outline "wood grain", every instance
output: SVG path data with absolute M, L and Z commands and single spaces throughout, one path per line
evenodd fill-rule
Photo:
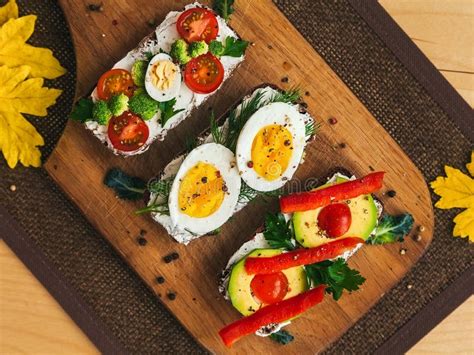
M 365 248 L 350 261 L 368 280 L 361 291 L 346 297 L 337 303 L 327 298 L 323 305 L 305 314 L 289 327 L 298 337 L 286 350 L 292 353 L 319 351 L 335 340 L 358 319 L 411 268 L 432 239 L 433 213 L 427 187 L 419 171 L 394 141 L 313 49 L 269 0 L 253 2 L 241 0 L 231 23 L 241 36 L 255 43 L 249 51 L 247 60 L 210 103 L 219 114 L 251 88 L 265 82 L 279 84 L 282 77 L 289 77 L 289 85 L 300 85 L 311 95 L 305 97 L 310 111 L 322 124 L 319 138 L 307 149 L 306 162 L 299 170 L 296 177 L 302 182 L 311 177 L 322 177 L 338 166 L 343 166 L 359 175 L 367 174 L 371 169 L 387 171 L 386 189 L 396 189 L 397 197 L 390 200 L 381 195 L 388 212 L 395 213 L 410 210 L 417 222 L 427 228 L 420 243 L 408 238 L 405 245 L 409 252 L 401 257 L 398 245 Z M 217 292 L 217 276 L 238 246 L 252 236 L 254 230 L 262 223 L 265 207 L 257 204 L 248 207 L 227 224 L 219 236 L 202 238 L 187 247 L 174 243 L 163 229 L 146 216 L 134 216 L 133 211 L 140 205 L 117 200 L 112 192 L 102 184 L 103 175 L 111 167 L 118 166 L 131 173 L 148 179 L 160 171 L 183 146 L 184 137 L 194 136 L 208 125 L 207 114 L 202 110 L 173 131 L 165 142 L 156 144 L 145 154 L 127 159 L 114 156 L 82 127 L 74 122 L 70 123 L 45 168 L 95 226 L 176 316 L 204 347 L 218 353 L 226 351 L 217 334 L 218 330 L 240 316 Z M 62 5 L 70 24 L 77 51 L 79 96 L 92 86 L 102 72 L 131 48 L 149 31 L 142 19 L 152 16 L 160 20 L 172 9 L 181 7 L 186 2 L 164 1 L 158 9 L 146 0 L 135 1 L 132 12 L 128 1 L 103 2 L 107 12 L 83 16 L 84 2 L 79 0 L 61 0 Z M 281 350 L 274 342 L 252 336 L 238 343 L 231 352 L 277 352 Z M 178 261 L 166 265 L 161 258 L 174 250 L 182 256 Z M 141 248 L 135 240 L 141 229 L 147 230 L 148 245 Z M 165 296 L 168 291 L 178 292 L 177 300 L 169 301 Z M 167 281 L 162 286 L 156 283 L 156 275 L 163 275 Z M 337 126 L 329 126 L 327 119 L 333 116 L 338 118 Z M 340 143 L 346 143 L 346 149 L 335 148 Z M 121 26 L 112 26 L 112 19 L 116 19 Z M 128 30 L 133 22 L 135 31 Z M 203 322 L 203 309 L 207 311 Z
M 474 43 L 474 2 L 470 0 L 452 0 L 448 1 L 438 0 L 400 0 L 396 1 L 390 0 L 381 0 L 380 3 L 399 25 L 445 77 L 458 91 L 470 105 L 474 107 L 474 47 L 471 43 Z
M 78 328 L 49 293 L 13 253 L 2 239 L 0 242 L 0 354 L 28 353 L 59 354 L 65 352 L 79 354 L 99 354 L 90 341 Z
M 75 353 L 79 347 L 89 349 L 90 342 L 60 307 L 18 260 L 16 256 L 0 242 L 1 255 L 0 262 L 0 288 L 2 292 L 2 302 L 0 322 L 0 353 L 18 353 Z M 462 13 L 453 17 L 462 24 L 458 31 L 446 31 L 446 35 L 441 39 L 431 34 L 436 31 L 435 19 L 443 21 L 447 17 L 451 18 L 460 4 L 462 12 L 467 13 L 472 9 L 472 3 L 461 0 L 442 1 L 436 0 L 395 1 L 384 0 L 380 2 L 410 36 L 417 39 L 436 38 L 436 46 L 442 49 L 451 46 L 446 55 L 453 64 L 450 68 L 455 71 L 461 71 L 466 66 L 472 64 L 472 59 L 462 56 L 459 69 L 457 65 L 458 55 L 466 50 L 466 46 L 461 45 L 464 36 L 473 37 L 472 16 L 466 21 Z M 418 354 L 427 353 L 452 353 L 456 351 L 469 354 L 473 349 L 472 336 L 474 329 L 472 297 L 415 346 L 410 353 Z M 473 105 L 474 89 L 471 75 L 462 73 L 445 73 L 444 76 L 452 74 L 455 79 L 447 78 L 459 92 Z M 70 339 L 78 339 L 77 344 L 61 343 L 60 351 L 51 351 L 55 345 L 53 339 L 57 333 L 60 328 L 61 334 Z M 36 302 L 40 303 L 45 312 L 38 314 L 35 310 L 35 303 L 30 301 L 33 294 Z M 3 298 L 3 289 L 9 289 L 17 296 L 14 298 Z M 408 5 L 412 14 L 401 23 L 400 19 L 404 14 Z M 52 323 L 51 317 L 57 324 L 57 328 L 43 327 L 44 322 Z M 422 47 L 428 57 L 435 63 L 436 59 Z M 13 278 L 6 277 L 7 269 L 9 274 L 17 275 Z M 2 316 L 11 309 L 11 317 Z M 93 350 L 88 350 L 83 353 L 97 353 Z M 22 322 L 27 316 L 30 322 Z M 423 16 L 429 12 L 432 16 Z M 16 307 L 17 302 L 23 307 Z M 443 342 L 438 341 L 442 336 Z

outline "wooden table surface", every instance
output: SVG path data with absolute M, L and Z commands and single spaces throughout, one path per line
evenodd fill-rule
M 6 245 L 4 241 L 0 241 L 0 354 L 33 353 L 56 354 L 63 353 L 86 354 L 95 354 L 99 352 L 90 341 L 28 270 Z M 397 22 L 471 106 L 474 106 L 474 19 L 474 0 L 382 0 L 381 3 Z M 474 353 L 474 297 L 471 297 L 410 350 L 410 354 L 437 353 Z

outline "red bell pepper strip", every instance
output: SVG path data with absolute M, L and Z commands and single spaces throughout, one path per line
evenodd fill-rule
M 322 285 L 308 291 L 287 299 L 267 306 L 260 309 L 251 315 L 240 319 L 228 325 L 218 332 L 225 345 L 230 348 L 232 344 L 244 336 L 254 333 L 262 327 L 272 323 L 280 323 L 292 318 L 300 314 L 319 303 L 323 300 L 326 285 Z
M 256 274 L 269 274 L 278 272 L 290 268 L 298 266 L 307 265 L 338 257 L 345 252 L 353 249 L 358 243 L 364 243 L 363 239 L 355 237 L 348 237 L 346 238 L 338 239 L 314 248 L 303 249 L 299 249 L 269 257 L 248 257 L 245 262 L 245 270 L 249 275 Z
M 338 184 L 329 186 L 322 189 L 283 196 L 280 199 L 280 208 L 283 213 L 288 213 L 312 210 L 329 204 L 333 202 L 343 201 L 363 195 L 372 193 L 378 190 L 382 187 L 383 183 L 384 172 L 374 172 L 359 179 L 353 180 Z

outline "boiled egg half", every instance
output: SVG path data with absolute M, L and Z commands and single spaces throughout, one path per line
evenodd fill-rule
M 237 163 L 242 179 L 252 188 L 258 191 L 271 191 L 282 187 L 293 175 L 300 163 L 306 142 L 305 137 L 305 125 L 304 118 L 293 105 L 278 102 L 267 105 L 259 109 L 245 124 L 238 138 L 236 150 Z
M 198 235 L 202 235 L 215 230 L 225 223 L 233 213 L 237 203 L 241 186 L 241 181 L 233 152 L 224 146 L 214 143 L 208 143 L 200 146 L 191 151 L 180 166 L 171 188 L 169 199 L 169 207 L 171 220 L 174 227 L 185 230 Z
M 173 62 L 171 57 L 167 54 L 163 53 L 159 53 L 152 58 L 148 66 L 145 78 L 145 88 L 148 94 L 154 99 L 159 102 L 166 102 L 176 97 L 180 90 L 182 79 L 181 72 L 179 66 Z

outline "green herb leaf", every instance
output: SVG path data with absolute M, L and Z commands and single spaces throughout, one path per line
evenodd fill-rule
M 113 168 L 108 171 L 104 179 L 104 184 L 114 190 L 119 198 L 129 200 L 137 200 L 142 199 L 145 191 L 146 184 L 141 178 L 130 176 L 121 170 L 117 168 Z
M 232 13 L 234 12 L 234 0 L 214 0 L 213 5 L 213 10 L 215 11 L 223 18 L 227 21 Z
M 238 202 L 241 203 L 247 203 L 252 201 L 256 198 L 260 196 L 267 197 L 267 198 L 280 196 L 284 193 L 282 188 L 276 190 L 270 191 L 264 191 L 266 192 L 258 191 L 256 190 L 247 185 L 244 181 L 242 181 Z
M 154 194 L 155 200 L 161 202 L 156 202 L 134 212 L 138 215 L 148 213 L 157 213 L 163 215 L 169 215 L 169 207 L 168 202 L 169 196 L 173 182 L 175 177 L 171 176 L 164 179 L 158 179 L 150 181 L 147 188 L 149 192 Z
M 255 95 L 249 100 L 230 112 L 228 120 L 228 128 L 225 137 L 225 141 L 224 145 L 232 151 L 235 152 L 237 141 L 241 131 L 248 120 L 257 110 L 266 105 L 275 102 L 281 102 L 294 104 L 299 98 L 299 89 L 291 89 L 291 90 L 279 92 L 274 95 L 268 100 L 263 100 L 263 94 L 261 91 Z
M 283 345 L 286 345 L 294 340 L 294 336 L 291 335 L 288 331 L 284 330 L 280 330 L 280 331 L 273 333 L 270 336 L 271 339 Z
M 153 52 L 149 51 L 148 51 L 144 53 L 144 57 L 145 57 L 147 61 L 150 61 L 154 56 Z M 160 48 L 160 52 L 161 54 L 161 50 Z
M 359 289 L 359 286 L 365 282 L 365 278 L 360 275 L 359 271 L 350 268 L 347 263 L 343 258 L 339 258 L 334 261 L 328 260 L 314 264 L 305 266 L 306 273 L 308 278 L 308 282 L 311 283 L 315 287 L 322 284 L 327 285 L 326 292 L 332 295 L 334 300 L 338 300 L 341 297 L 344 290 L 351 292 Z
M 384 215 L 381 220 L 375 231 L 375 235 L 371 236 L 367 241 L 368 244 L 384 244 L 398 242 L 402 242 L 405 236 L 409 233 L 413 226 L 414 222 L 413 215 L 406 213 L 401 215 L 395 216 L 388 215 Z
M 92 115 L 94 103 L 93 103 L 92 99 L 88 98 L 81 98 L 75 105 L 70 115 L 70 118 L 76 121 L 78 121 L 84 123 L 87 121 L 92 120 Z
M 319 123 L 315 123 L 312 119 L 305 124 L 305 136 L 307 137 L 311 137 L 315 135 L 320 127 L 320 125 Z
M 188 137 L 185 140 L 185 147 L 186 153 L 189 153 L 197 147 L 198 143 L 196 138 L 192 138 Z
M 228 121 L 228 130 L 226 138 L 225 146 L 229 148 L 231 151 L 235 152 L 238 137 L 245 124 L 248 120 L 258 109 L 266 104 L 266 101 L 263 100 L 263 93 L 259 92 L 246 102 L 242 104 L 236 109 L 232 110 L 229 116 Z
M 228 36 L 225 41 L 224 50 L 221 56 L 240 57 L 244 54 L 249 44 L 249 42 L 247 41 Z
M 294 104 L 301 98 L 301 91 L 299 87 L 294 87 L 290 89 L 285 91 L 280 91 L 274 95 L 273 96 L 271 100 L 271 102 L 280 102 Z
M 169 196 L 174 179 L 174 176 L 164 179 L 151 181 L 148 185 L 148 189 L 150 192 L 155 194 L 167 200 Z
M 161 119 L 161 125 L 164 126 L 169 119 L 178 113 L 182 111 L 184 111 L 184 109 L 174 110 L 174 106 L 176 103 L 176 98 L 172 98 L 174 99 L 164 102 L 160 102 L 159 104 L 159 108 L 161 112 L 160 121 Z
M 225 145 L 225 139 L 222 128 L 218 125 L 214 112 L 212 110 L 210 118 L 210 128 L 211 134 L 213 138 L 213 141 L 218 144 Z
M 274 214 L 267 213 L 265 220 L 265 229 L 263 233 L 265 238 L 269 245 L 273 248 L 280 248 L 288 250 L 292 250 L 296 248 L 295 244 L 293 243 L 294 235 L 291 223 L 292 220 L 286 221 L 284 215 L 280 213 Z

